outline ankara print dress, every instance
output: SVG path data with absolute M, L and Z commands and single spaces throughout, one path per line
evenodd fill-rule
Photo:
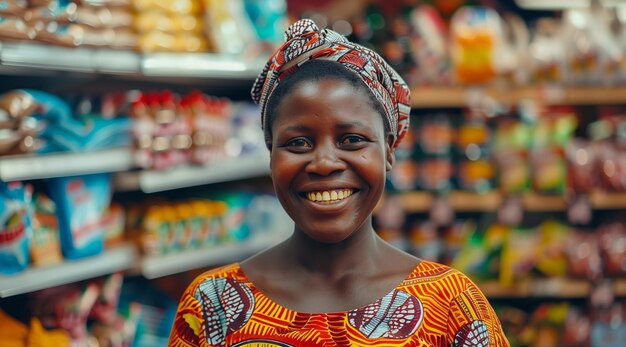
M 183 294 L 171 333 L 169 345 L 174 347 L 191 346 L 287 347 L 294 346 L 460 346 L 494 347 L 509 346 L 497 317 L 486 299 L 476 286 L 463 274 L 449 267 L 423 260 L 398 287 L 371 304 L 353 311 L 315 314 L 296 312 L 281 306 L 271 300 L 258 290 L 245 275 L 237 263 L 206 272 L 195 280 Z

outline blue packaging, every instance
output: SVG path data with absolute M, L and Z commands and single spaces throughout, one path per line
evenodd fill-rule
M 67 259 L 75 259 L 95 255 L 101 252 L 104 247 L 104 226 L 102 222 L 111 200 L 111 174 L 95 174 L 82 176 L 56 178 L 49 181 L 50 196 L 57 205 L 57 215 L 59 222 L 59 230 L 62 253 Z
M 29 262 L 29 247 L 32 236 L 31 200 L 32 194 L 32 188 L 19 182 L 4 183 L 0 181 L 0 273 L 7 275 L 20 272 L 28 266 Z

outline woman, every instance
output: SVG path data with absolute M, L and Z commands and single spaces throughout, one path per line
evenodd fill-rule
M 271 176 L 278 199 L 295 224 L 293 235 L 286 241 L 245 261 L 209 271 L 197 278 L 184 293 L 172 331 L 170 346 L 508 346 L 497 317 L 481 292 L 466 276 L 448 267 L 416 258 L 389 245 L 379 238 L 372 226 L 372 211 L 383 193 L 386 174 L 394 164 L 394 149 L 407 131 L 409 119 L 409 90 L 403 80 L 373 51 L 349 42 L 342 36 L 330 30 L 319 30 L 311 20 L 300 20 L 287 29 L 287 41 L 270 59 L 254 85 L 252 96 L 261 106 L 262 124 L 270 154 Z

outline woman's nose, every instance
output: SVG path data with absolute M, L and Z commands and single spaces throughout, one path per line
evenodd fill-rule
M 316 145 L 311 161 L 306 165 L 306 173 L 316 174 L 324 176 L 329 175 L 335 172 L 345 170 L 346 168 L 346 163 L 338 157 L 338 149 L 332 144 Z

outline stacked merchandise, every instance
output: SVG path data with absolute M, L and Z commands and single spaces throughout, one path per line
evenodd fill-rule
M 626 83 L 626 23 L 611 10 L 600 7 L 571 9 L 564 12 L 561 18 L 543 18 L 529 25 L 515 13 L 500 13 L 491 7 L 473 6 L 459 6 L 463 4 L 476 4 L 476 1 L 456 1 L 454 5 L 436 1 L 437 8 L 430 5 L 405 6 L 392 15 L 383 12 L 384 5 L 373 2 L 360 15 L 350 19 L 349 25 L 342 19 L 327 25 L 347 35 L 353 41 L 374 48 L 403 76 L 410 86 L 491 85 L 512 87 L 529 84 L 548 83 L 571 85 L 616 85 Z M 317 12 L 310 16 L 318 20 L 324 28 L 328 20 Z M 456 6 L 456 11 L 448 16 L 446 7 Z M 504 6 L 493 2 L 488 2 L 490 6 Z
M 183 164 L 193 164 L 202 165 L 217 162 L 226 158 L 249 155 L 262 150 L 264 146 L 262 134 L 254 122 L 258 108 L 248 103 L 234 103 L 227 99 L 208 96 L 198 91 L 183 96 L 179 96 L 168 91 L 134 94 L 130 112 L 133 123 L 133 132 L 135 156 L 135 162 L 138 167 L 161 170 L 170 168 Z
M 0 126 L 3 130 L 0 140 L 0 155 L 22 154 L 29 153 L 70 152 L 88 151 L 129 145 L 131 124 L 128 118 L 112 114 L 106 115 L 91 107 L 80 107 L 76 113 L 72 112 L 68 102 L 54 95 L 36 90 L 14 90 L 0 95 Z M 82 106 L 92 106 L 88 99 L 77 103 Z
M 275 45 L 279 42 L 285 26 L 286 6 L 283 0 L 249 1 L 240 0 L 227 2 L 204 0 L 177 0 L 173 1 L 139 0 L 6 0 L 0 10 L 0 40 L 35 41 L 55 45 L 70 47 L 82 46 L 121 49 L 136 49 L 142 52 L 164 51 L 171 52 L 204 52 L 211 51 L 220 53 L 239 54 L 250 48 L 265 44 Z
M 138 50 L 145 52 L 156 51 L 185 52 L 204 52 L 210 50 L 210 45 L 203 32 L 204 26 L 202 15 L 203 10 L 201 1 L 191 0 L 162 1 L 152 0 L 132 0 L 133 5 L 137 13 L 135 20 L 135 26 L 139 35 Z
M 108 174 L 92 175 L 51 179 L 47 183 L 50 196 L 40 192 L 33 193 L 32 185 L 19 182 L 1 183 L 0 196 L 0 274 L 16 274 L 29 266 L 49 266 L 61 262 L 63 258 L 70 259 L 77 259 L 98 254 L 106 247 L 113 247 L 121 241 L 124 227 L 124 213 L 118 205 L 111 205 L 111 180 Z
M 289 224 L 284 213 L 275 197 L 263 194 L 239 193 L 222 193 L 209 198 L 186 200 L 178 202 L 152 201 L 128 207 L 127 233 L 129 238 L 136 241 L 144 255 L 155 256 L 204 248 L 218 247 L 222 245 L 237 244 L 248 240 L 277 237 Z
M 14 327 L 14 331 L 0 331 L 3 343 L 13 346 L 35 345 L 56 346 L 82 346 L 93 345 L 126 347 L 133 346 L 137 336 L 139 324 L 142 314 L 140 305 L 136 302 L 120 302 L 123 278 L 122 273 L 116 273 L 105 277 L 88 281 L 84 283 L 76 283 L 52 288 L 29 294 L 25 306 L 21 309 L 30 313 L 32 323 L 28 326 L 0 312 L 3 325 L 8 324 Z
M 120 49 L 134 48 L 138 39 L 132 28 L 133 18 L 128 1 L 122 0 L 99 1 L 95 0 L 72 1 L 66 0 L 9 0 L 0 15 L 3 19 L 0 34 L 0 38 L 18 40 L 35 40 L 41 42 L 70 47 L 83 46 L 121 48 Z

